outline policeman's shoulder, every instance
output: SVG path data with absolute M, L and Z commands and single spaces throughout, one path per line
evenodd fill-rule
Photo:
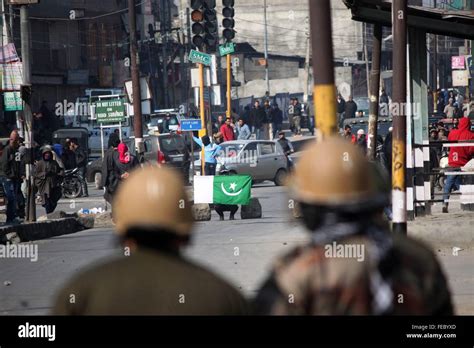
M 412 267 L 418 268 L 422 268 L 426 271 L 437 269 L 439 264 L 437 260 L 436 256 L 430 247 L 421 241 L 414 238 L 401 235 L 393 235 L 393 249 L 404 261 L 403 263 Z

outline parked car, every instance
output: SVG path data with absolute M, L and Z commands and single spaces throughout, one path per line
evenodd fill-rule
M 370 101 L 368 97 L 361 97 L 357 98 L 354 98 L 354 101 L 357 105 L 357 111 L 362 111 L 365 118 L 366 117 L 370 114 L 369 113 Z
M 290 140 L 294 150 L 294 153 L 289 156 L 290 160 L 295 164 L 301 156 L 307 147 L 307 146 L 316 141 L 316 137 L 310 137 L 296 138 L 296 137 Z
M 185 143 L 183 136 L 173 133 L 168 134 L 150 135 L 144 137 L 145 154 L 144 154 L 145 162 L 156 165 L 166 165 L 174 168 L 178 170 L 182 173 L 186 183 L 189 182 L 190 154 Z M 96 188 L 100 189 L 100 183 L 102 179 L 101 166 L 102 168 L 102 157 L 89 163 L 87 170 L 87 181 L 96 183 Z M 132 155 L 136 155 L 134 138 L 133 137 L 126 140 L 125 141 Z
M 146 123 L 148 131 L 163 133 L 175 132 L 179 130 L 180 122 L 179 115 L 171 109 L 167 111 L 162 111 L 151 114 L 147 123 Z
M 350 125 L 352 129 L 352 134 L 357 134 L 358 129 L 363 129 L 366 135 L 368 132 L 368 127 L 369 117 L 358 117 L 356 118 L 351 118 L 345 119 L 343 123 L 344 127 L 347 125 Z M 377 127 L 377 134 L 381 136 L 385 141 L 385 138 L 389 132 L 389 128 L 392 127 L 392 118 L 383 117 L 379 117 Z
M 101 183 L 102 179 L 102 174 L 101 170 L 102 166 L 102 158 L 100 157 L 90 162 L 89 161 L 86 170 L 86 181 L 89 182 L 94 182 L 95 184 L 95 188 L 97 189 L 101 189 L 102 187 Z
M 222 150 L 218 159 L 218 164 L 216 170 L 217 173 L 225 169 L 232 174 L 244 174 L 251 175 L 254 183 L 262 182 L 266 180 L 272 181 L 278 186 L 283 185 L 288 172 L 288 163 L 281 147 L 277 142 L 273 141 L 245 140 L 240 140 L 236 141 L 232 141 L 221 144 Z

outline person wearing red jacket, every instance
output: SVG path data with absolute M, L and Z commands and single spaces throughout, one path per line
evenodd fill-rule
M 473 146 L 459 147 L 451 147 L 448 158 L 450 167 L 456 168 L 460 168 L 467 164 L 474 156 L 474 143 Z M 474 133 L 470 129 L 470 118 L 462 117 L 459 122 L 458 129 L 454 129 L 449 133 L 448 140 L 449 142 L 474 140 Z M 443 207 L 443 213 L 448 213 L 448 202 L 450 194 L 453 188 L 456 190 L 460 190 L 461 179 L 461 175 L 448 175 L 446 179 L 443 198 L 444 202 Z
M 222 133 L 224 140 L 224 142 L 231 141 L 235 140 L 234 129 L 231 125 L 231 119 L 229 118 L 227 118 L 224 124 L 221 126 L 220 131 Z

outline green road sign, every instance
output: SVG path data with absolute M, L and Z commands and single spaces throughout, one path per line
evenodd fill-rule
M 211 55 L 205 53 L 199 52 L 195 50 L 191 50 L 189 56 L 189 61 L 193 62 L 194 63 L 200 63 L 209 66 L 211 65 Z
M 4 95 L 4 103 L 5 111 L 22 111 L 23 109 L 23 101 L 21 97 L 21 93 L 19 92 L 5 92 Z
M 227 44 L 219 46 L 219 51 L 221 56 L 225 56 L 231 54 L 235 52 L 235 47 L 234 43 L 227 43 Z
M 98 123 L 111 123 L 120 122 L 124 121 L 125 117 L 125 107 L 123 99 L 111 99 L 107 100 L 100 100 L 95 103 L 95 115 L 97 119 Z

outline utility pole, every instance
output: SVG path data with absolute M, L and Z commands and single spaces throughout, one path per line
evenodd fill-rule
M 438 83 L 438 60 L 437 56 L 438 44 L 438 36 L 435 34 L 433 34 L 434 45 L 433 52 L 433 68 L 432 89 L 433 97 L 434 109 L 433 107 L 434 112 L 437 112 L 437 101 L 438 93 L 437 95 Z M 438 7 L 437 6 L 437 0 L 433 0 L 434 2 L 434 8 Z
M 375 160 L 377 141 L 377 127 L 379 108 L 379 99 L 380 77 L 380 60 L 381 52 L 382 26 L 379 24 L 374 24 L 373 35 L 372 62 L 372 68 L 370 72 L 370 93 L 369 97 L 370 103 L 369 110 L 368 141 L 368 156 L 369 160 L 373 161 Z
M 316 1 L 310 1 L 310 18 L 312 45 L 313 61 L 314 90 L 313 94 L 315 109 L 315 122 L 318 132 L 317 137 L 318 141 L 321 141 L 337 132 L 336 99 L 336 88 L 334 82 L 332 36 L 331 15 L 330 0 L 320 0 Z
M 128 0 L 130 40 L 130 50 L 131 70 L 133 97 L 134 121 L 134 131 L 136 151 L 141 162 L 144 151 L 143 140 L 142 117 L 141 100 L 140 77 L 138 62 L 138 52 L 136 32 L 136 23 L 135 0 Z
M 363 22 L 363 42 L 364 56 L 366 68 L 367 91 L 367 94 L 370 100 L 370 74 L 369 62 L 368 53 L 367 34 L 367 23 Z
M 393 220 L 393 233 L 407 234 L 406 191 L 406 121 L 405 106 L 406 102 L 407 80 L 406 76 L 407 60 L 406 56 L 407 44 L 407 0 L 393 0 L 392 5 L 393 53 L 393 104 L 392 111 L 397 110 L 397 112 L 392 112 L 393 120 L 392 169 L 392 198 Z
M 267 88 L 268 96 L 270 93 L 270 86 L 269 75 L 268 54 L 268 40 L 267 19 L 267 0 L 264 0 L 264 48 L 265 68 L 265 79 Z
M 189 7 L 187 7 L 186 10 L 186 19 L 187 37 L 185 49 L 186 57 L 187 55 L 188 57 L 192 42 L 190 12 Z M 186 107 L 188 114 L 190 111 L 190 101 L 189 103 L 190 97 L 191 86 L 190 69 L 192 65 L 187 59 L 186 70 L 186 101 L 187 109 Z M 194 172 L 193 170 L 193 174 L 194 176 Z
M 226 65 L 227 72 L 226 70 L 227 80 L 227 117 L 231 117 L 231 85 L 232 81 L 231 76 L 232 72 L 231 71 L 231 54 L 226 55 Z
M 167 63 L 168 59 L 167 54 L 167 40 L 166 3 L 167 0 L 161 0 L 160 6 L 161 22 L 161 27 L 162 49 L 162 63 L 163 61 L 162 70 L 162 74 L 163 82 L 162 80 L 163 88 L 163 108 L 167 108 L 169 103 L 168 94 L 168 74 Z
M 204 94 L 204 66 L 202 63 L 198 63 L 200 81 L 199 94 L 199 99 L 200 115 L 202 128 L 199 132 L 199 137 L 201 138 L 207 134 L 206 119 L 205 115 Z M 201 175 L 205 175 L 205 150 L 203 145 L 201 152 Z
M 31 108 L 31 97 L 29 96 L 24 102 L 24 108 L 23 113 L 26 126 L 25 137 L 25 143 L 28 155 L 28 162 L 26 165 L 27 189 L 28 194 L 27 199 L 26 215 L 27 221 L 32 222 L 36 221 L 36 205 L 34 192 L 33 165 L 33 124 Z M 23 85 L 31 88 L 31 59 L 30 40 L 29 12 L 28 5 L 22 5 L 20 8 L 20 19 L 21 41 L 22 62 L 23 70 Z
M 309 26 L 308 28 L 309 22 L 309 18 L 306 18 L 307 26 L 307 33 L 306 31 L 307 41 L 306 53 L 305 62 L 305 76 L 304 81 L 305 79 L 304 91 L 304 95 L 303 99 L 304 103 L 308 103 L 309 94 L 309 90 L 310 68 L 310 58 L 311 44 Z

